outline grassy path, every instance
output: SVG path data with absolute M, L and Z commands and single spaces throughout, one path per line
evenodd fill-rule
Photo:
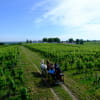
M 29 51 L 28 53 L 27 50 L 27 49 L 23 47 L 20 47 L 20 51 L 22 56 L 21 62 L 23 66 L 24 76 L 25 87 L 27 87 L 29 91 L 28 91 L 31 98 L 31 100 L 57 100 L 55 96 L 54 98 L 54 96 L 51 92 L 49 88 L 44 84 L 43 83 L 41 79 L 41 77 L 39 73 L 39 70 L 33 62 L 33 61 L 30 57 Z M 36 56 L 31 55 L 32 56 L 33 56 L 34 59 L 35 57 Z
M 63 84 L 60 85 L 65 89 L 66 93 L 67 91 L 68 93 L 72 98 L 72 100 L 78 100 L 68 88 Z
M 41 97 L 48 96 L 44 99 L 42 98 L 36 99 L 39 100 L 77 100 L 76 98 L 65 85 L 56 86 L 51 88 L 48 88 L 48 86 L 46 86 L 46 83 L 43 87 L 43 82 L 41 81 L 40 70 L 39 65 L 40 67 L 40 62 L 42 58 L 37 54 L 24 47 L 20 47 L 21 52 L 23 56 L 23 60 L 22 63 L 23 61 L 28 64 L 25 65 L 29 65 L 25 67 L 24 70 L 25 70 L 24 72 L 25 74 L 23 75 L 27 78 L 25 79 L 28 79 L 26 83 L 27 87 L 29 86 L 31 87 L 29 87 L 31 92 L 30 93 L 32 99 L 35 100 L 32 98 L 36 97 L 36 93 L 33 92 L 36 91 L 40 94 L 38 94 L 39 98 L 41 95 Z M 38 76 L 40 77 L 36 77 L 31 74 L 33 73 L 37 74 L 36 73 L 40 74 Z M 36 87 L 36 84 L 39 84 L 40 82 L 40 87 Z

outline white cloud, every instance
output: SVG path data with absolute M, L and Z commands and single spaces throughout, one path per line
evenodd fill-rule
M 94 40 L 100 40 L 100 24 L 88 24 L 86 25 L 80 29 L 78 30 L 80 31 L 76 30 L 78 31 L 72 31 L 73 33 L 67 33 L 59 35 L 59 38 L 63 39 L 61 40 L 66 40 L 70 38 L 77 39 L 77 38 L 87 40 L 87 39 Z M 75 33 L 73 32 L 77 32 Z
M 31 9 L 33 11 L 37 10 L 38 8 L 39 10 L 45 10 L 47 12 L 54 8 L 53 7 L 55 7 L 56 4 L 60 3 L 58 2 L 59 0 L 41 0 L 40 2 L 36 2 Z M 55 9 L 55 8 L 54 9 Z
M 84 26 L 84 29 L 86 33 L 87 33 L 85 37 L 86 37 L 86 36 L 92 40 L 94 39 L 99 40 L 100 40 L 100 24 L 88 24 Z
M 84 1 L 78 0 L 64 0 L 60 2 L 59 3 L 59 4 L 55 6 L 56 7 L 47 12 L 43 14 L 43 22 L 46 19 L 53 21 L 51 22 L 56 22 L 58 24 L 63 25 L 67 25 L 78 26 L 83 25 L 90 22 L 94 19 L 98 17 L 100 17 L 100 1 L 98 0 L 93 1 L 95 0 L 90 1 L 92 0 L 82 0 Z
M 42 13 L 42 14 L 37 20 L 38 23 L 42 23 L 47 21 L 53 24 L 58 25 L 69 27 L 73 27 L 74 29 L 73 28 L 73 32 L 71 35 L 71 33 L 64 36 L 64 35 L 59 36 L 63 38 L 66 37 L 81 37 L 86 38 L 90 37 L 90 39 L 96 38 L 94 39 L 100 39 L 99 36 L 100 38 L 100 18 L 99 20 L 100 16 L 100 0 L 51 0 L 51 2 L 55 1 L 56 4 L 50 7 L 52 8 L 47 11 Z M 76 33 L 75 26 L 77 28 L 79 28 L 79 31 L 78 29 Z M 80 34 L 78 33 L 83 32 Z M 72 34 L 74 33 L 75 31 L 75 34 Z M 46 6 L 46 3 L 45 4 Z
M 41 7 L 47 3 L 48 3 L 49 0 L 42 0 L 44 1 L 39 2 L 34 5 L 33 4 L 32 11 L 33 11 L 40 7 Z
M 87 39 L 92 40 L 100 40 L 99 36 L 100 38 L 100 34 L 97 32 L 96 34 L 96 32 L 91 34 L 90 32 L 88 33 L 78 33 L 80 34 L 74 33 L 71 34 L 67 33 L 69 34 L 65 33 L 67 34 L 62 34 L 58 36 L 56 37 L 58 37 L 62 40 L 68 40 L 69 38 L 73 38 L 75 40 L 76 39 L 80 39 L 89 40 Z

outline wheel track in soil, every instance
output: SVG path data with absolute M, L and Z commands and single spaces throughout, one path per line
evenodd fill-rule
M 59 85 L 69 94 L 72 99 L 73 100 L 79 100 L 71 91 L 66 85 L 62 84 Z M 49 85 L 47 82 L 46 83 L 50 88 L 51 91 L 56 99 L 56 100 L 60 100 L 56 93 L 55 92 Z M 30 60 L 30 62 L 36 69 L 38 73 L 39 71 L 40 75 L 41 73 L 37 65 L 35 63 L 34 64 L 32 60 Z M 22 49 L 24 49 L 22 48 L 27 49 L 31 52 L 32 52 L 32 51 L 25 47 L 21 47 Z M 32 57 L 30 58 L 33 59 L 32 56 L 32 55 L 25 54 L 30 57 L 28 58 Z M 27 53 L 25 51 L 22 52 Z M 28 60 L 29 60 L 30 59 L 28 59 Z
M 25 48 L 21 47 L 19 47 L 23 50 L 23 53 L 29 57 L 27 58 L 27 59 L 30 63 L 31 64 L 34 66 L 37 71 L 37 72 L 41 74 L 41 73 L 36 64 L 34 63 L 33 62 L 33 61 L 28 59 L 29 58 L 30 58 L 30 57 L 33 58 L 31 56 L 32 56 L 33 55 L 29 56 L 31 55 L 29 55 L 25 52 L 26 51 L 22 49 L 27 49 L 27 48 L 23 47 Z M 50 84 L 45 83 L 47 84 L 47 87 L 48 85 L 50 90 L 54 96 L 56 100 L 60 100 L 56 93 L 55 92 L 49 85 Z

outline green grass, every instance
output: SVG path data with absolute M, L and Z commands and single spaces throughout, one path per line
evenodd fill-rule
M 93 85 L 93 83 L 96 78 L 95 72 L 96 73 L 98 74 L 98 79 L 100 76 L 100 71 L 97 67 L 96 63 L 100 61 L 100 42 L 88 42 L 83 45 L 77 45 L 59 44 L 28 44 L 24 45 L 29 47 L 32 51 L 36 51 L 37 52 L 41 55 L 43 56 L 43 58 L 51 60 L 52 62 L 56 62 L 57 61 L 61 67 L 63 67 L 62 69 L 64 69 L 64 63 L 67 64 L 68 61 L 68 70 L 66 71 L 64 71 L 65 77 L 65 84 L 78 96 L 80 100 L 94 100 L 100 98 L 100 92 L 99 94 L 100 86 L 100 82 L 99 85 Z M 90 74 L 82 73 L 74 75 L 76 74 L 74 73 L 79 71 L 77 67 L 79 63 L 75 63 L 81 61 L 83 69 L 82 71 L 87 70 L 88 70 L 88 73 L 89 73 L 90 70 L 86 64 L 89 62 L 89 67 L 94 67 L 92 68 L 93 76 Z M 73 61 L 75 62 L 71 62 L 71 60 Z
M 77 97 L 81 100 L 97 100 L 94 94 L 95 92 L 95 87 L 92 85 L 90 85 L 91 81 L 89 80 L 80 79 L 80 78 L 79 74 L 76 79 L 76 76 L 70 76 L 69 73 L 68 75 L 66 71 L 65 73 L 65 83 L 70 89 L 70 90 L 74 92 L 76 96 L 79 96 Z
M 32 80 L 34 80 L 34 85 L 36 89 L 35 92 L 37 89 L 38 93 L 37 92 L 34 94 L 33 94 L 32 98 L 39 98 L 43 97 L 50 98 L 53 100 L 53 96 L 51 95 L 50 90 L 48 94 L 48 91 L 45 91 L 49 89 L 48 88 L 45 83 L 44 85 L 42 81 L 41 82 L 41 78 L 39 75 L 37 78 L 36 74 L 40 74 L 36 72 L 38 71 L 34 68 L 36 67 L 31 67 L 33 68 L 29 70 L 34 70 L 33 73 L 34 73 L 33 76 Z M 25 52 L 29 54 L 28 55 L 30 59 L 33 63 L 35 63 L 38 68 L 39 70 L 40 68 L 40 61 L 44 58 L 39 54 L 31 51 L 26 48 L 22 47 Z M 66 91 L 60 86 L 54 86 L 52 87 L 60 99 L 61 100 L 72 100 L 72 99 Z M 24 76 L 27 76 L 27 72 L 26 75 Z M 28 81 L 30 81 L 29 79 Z M 27 61 L 28 63 L 28 60 Z
M 51 100 L 52 97 L 52 100 L 56 100 L 55 99 L 49 88 L 42 82 L 40 74 L 38 73 L 36 69 L 32 64 L 32 62 L 35 62 L 33 61 L 35 60 L 28 57 L 30 56 L 30 55 L 34 58 L 34 56 L 35 55 L 31 55 L 31 53 L 32 52 L 30 52 L 26 49 L 23 47 L 21 47 L 20 50 L 22 57 L 21 62 L 23 66 L 24 74 L 24 79 L 25 85 L 28 89 L 28 93 L 29 93 L 31 99 L 34 100 L 48 100 L 46 99 Z
M 62 87 L 58 85 L 58 86 L 53 87 L 53 88 L 57 94 L 59 96 L 60 100 L 72 100 L 72 99 L 69 95 Z

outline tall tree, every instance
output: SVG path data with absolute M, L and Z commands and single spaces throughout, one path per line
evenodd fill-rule
M 80 39 L 80 44 L 84 44 L 84 43 L 83 39 Z
M 69 43 L 73 43 L 74 42 L 73 38 L 70 38 L 69 41 Z
M 60 39 L 58 38 L 54 38 L 54 42 L 60 43 Z
M 42 42 L 43 41 L 44 42 L 48 42 L 48 39 L 47 38 L 43 38 Z
M 56 37 L 57 38 L 43 38 L 42 41 L 45 42 L 55 42 L 60 43 L 60 39 Z
M 30 40 L 29 43 L 32 43 L 32 40 Z
M 83 39 L 76 39 L 76 44 L 84 44 L 84 43 Z
M 54 39 L 52 38 L 48 38 L 48 42 L 54 42 Z
M 26 43 L 29 43 L 29 40 L 26 40 Z
M 78 39 L 76 39 L 76 44 L 80 44 L 80 40 Z

